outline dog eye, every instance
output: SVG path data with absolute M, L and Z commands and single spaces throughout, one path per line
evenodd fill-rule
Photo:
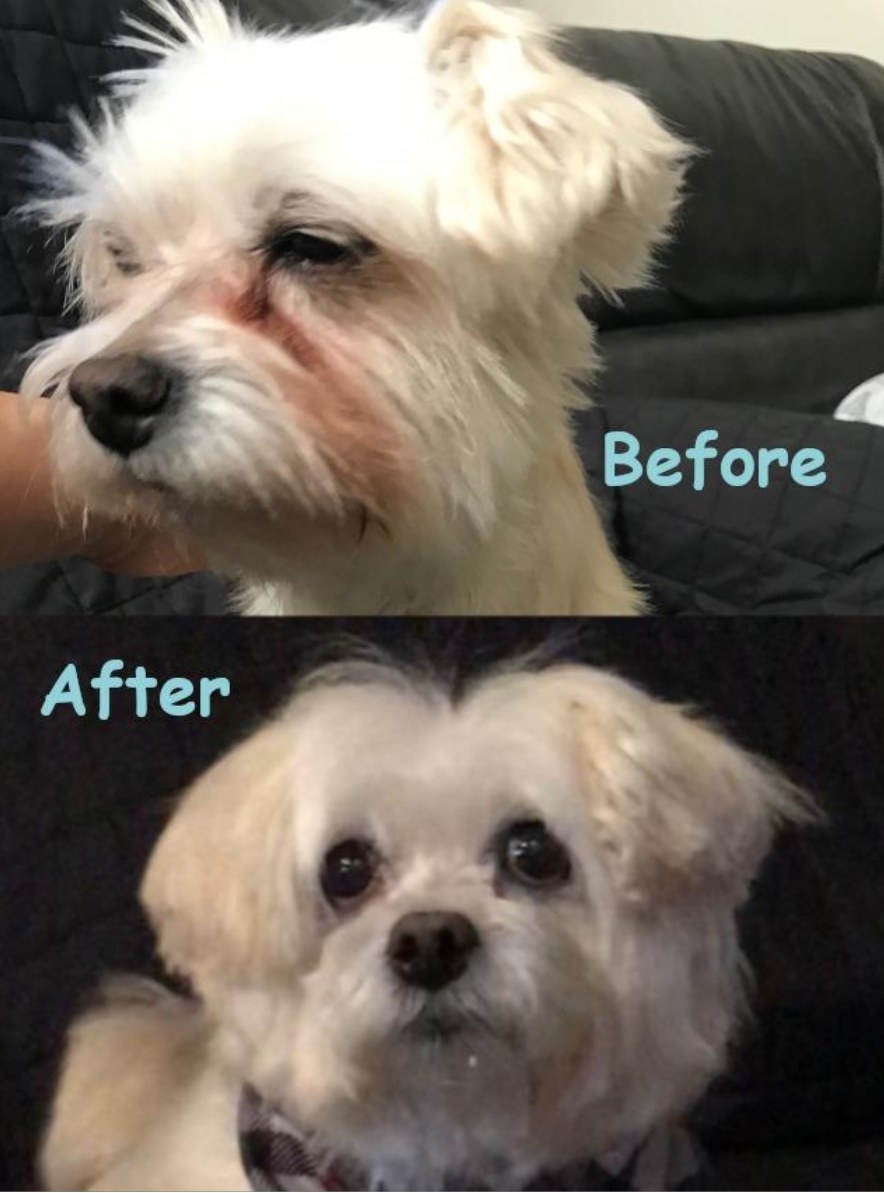
M 142 268 L 132 247 L 119 241 L 109 241 L 107 245 L 107 251 L 116 270 L 124 276 L 134 276 L 142 272 Z
M 271 263 L 298 268 L 317 266 L 336 265 L 356 260 L 370 250 L 370 246 L 364 240 L 355 243 L 338 241 L 298 229 L 291 229 L 277 232 L 267 244 L 267 254 Z
M 566 849 L 547 829 L 541 821 L 525 821 L 513 824 L 506 831 L 499 844 L 499 859 L 501 867 L 508 876 L 523 885 L 535 888 L 549 888 L 562 885 L 570 879 L 571 863 Z
M 324 895 L 330 904 L 338 906 L 352 902 L 365 894 L 374 882 L 379 868 L 379 859 L 371 843 L 363 839 L 348 839 L 334 846 L 325 856 L 321 870 L 320 883 Z

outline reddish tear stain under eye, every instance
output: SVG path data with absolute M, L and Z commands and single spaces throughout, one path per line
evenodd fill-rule
M 316 344 L 294 318 L 285 318 L 275 309 L 270 299 L 266 278 L 262 278 L 226 305 L 228 316 L 235 322 L 275 343 L 290 357 L 303 368 L 312 373 L 322 370 L 326 363 Z
M 323 347 L 297 318 L 284 316 L 273 307 L 264 278 L 223 303 L 224 314 L 230 321 L 276 344 L 298 368 L 293 374 L 281 368 L 276 376 L 285 399 L 295 408 L 305 430 L 316 441 L 340 485 L 357 500 L 382 513 L 402 503 L 409 489 L 401 437 L 370 388 L 364 371 L 346 356 L 340 345 Z

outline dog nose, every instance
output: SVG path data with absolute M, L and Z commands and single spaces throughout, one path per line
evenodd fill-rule
M 480 945 L 480 938 L 474 924 L 462 914 L 450 912 L 419 912 L 406 915 L 392 929 L 388 945 L 388 959 L 393 972 L 406 983 L 431 991 L 439 990 L 460 978 L 467 969 L 471 956 Z
M 149 442 L 153 435 L 158 417 L 169 403 L 172 394 L 174 378 L 172 370 L 162 362 L 150 357 L 132 354 L 105 357 L 99 356 L 84 361 L 73 370 L 68 385 L 71 400 L 80 408 L 87 427 L 95 439 L 119 455 L 126 456 Z

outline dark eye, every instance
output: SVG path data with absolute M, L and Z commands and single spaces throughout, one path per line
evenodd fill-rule
M 501 867 L 508 877 L 526 886 L 537 888 L 549 888 L 562 885 L 568 881 L 571 873 L 571 863 L 566 849 L 547 829 L 540 820 L 516 822 L 506 830 L 499 843 L 499 860 Z
M 363 241 L 355 243 L 335 240 L 301 230 L 291 229 L 278 232 L 272 236 L 267 246 L 267 253 L 271 263 L 298 268 L 332 265 L 353 261 L 366 253 L 369 246 Z
M 376 878 L 379 865 L 377 853 L 369 841 L 357 838 L 343 841 L 334 846 L 325 856 L 320 875 L 320 884 L 324 895 L 331 904 L 338 906 L 357 900 L 367 892 Z
M 142 268 L 132 247 L 122 242 L 113 241 L 107 244 L 107 250 L 117 271 L 124 276 L 135 276 L 141 272 Z

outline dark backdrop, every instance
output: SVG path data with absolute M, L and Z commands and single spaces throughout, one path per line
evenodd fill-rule
M 368 622 L 205 621 L 5 621 L 0 622 L 0 1181 L 4 1189 L 32 1188 L 31 1162 L 66 1024 L 106 970 L 152 969 L 152 941 L 133 898 L 142 866 L 177 790 L 277 703 L 298 671 L 352 631 L 397 653 L 417 654 L 463 672 L 550 639 L 548 623 L 508 621 Z M 830 816 L 830 827 L 783 840 L 769 863 L 744 926 L 746 943 L 758 970 L 758 1025 L 747 1033 L 730 1077 L 705 1104 L 700 1120 L 707 1140 L 733 1162 L 752 1158 L 736 1188 L 883 1188 L 884 1166 L 877 1143 L 884 1113 L 884 623 L 839 621 L 643 621 L 560 625 L 553 636 L 565 655 L 615 667 L 666 697 L 697 703 L 721 720 L 744 744 L 768 755 L 813 791 Z M 143 665 L 159 676 L 227 675 L 234 691 L 210 719 L 173 719 L 155 711 L 143 721 L 117 708 L 108 722 L 77 718 L 69 708 L 42 719 L 39 706 L 64 664 L 75 661 L 85 682 L 108 657 Z

